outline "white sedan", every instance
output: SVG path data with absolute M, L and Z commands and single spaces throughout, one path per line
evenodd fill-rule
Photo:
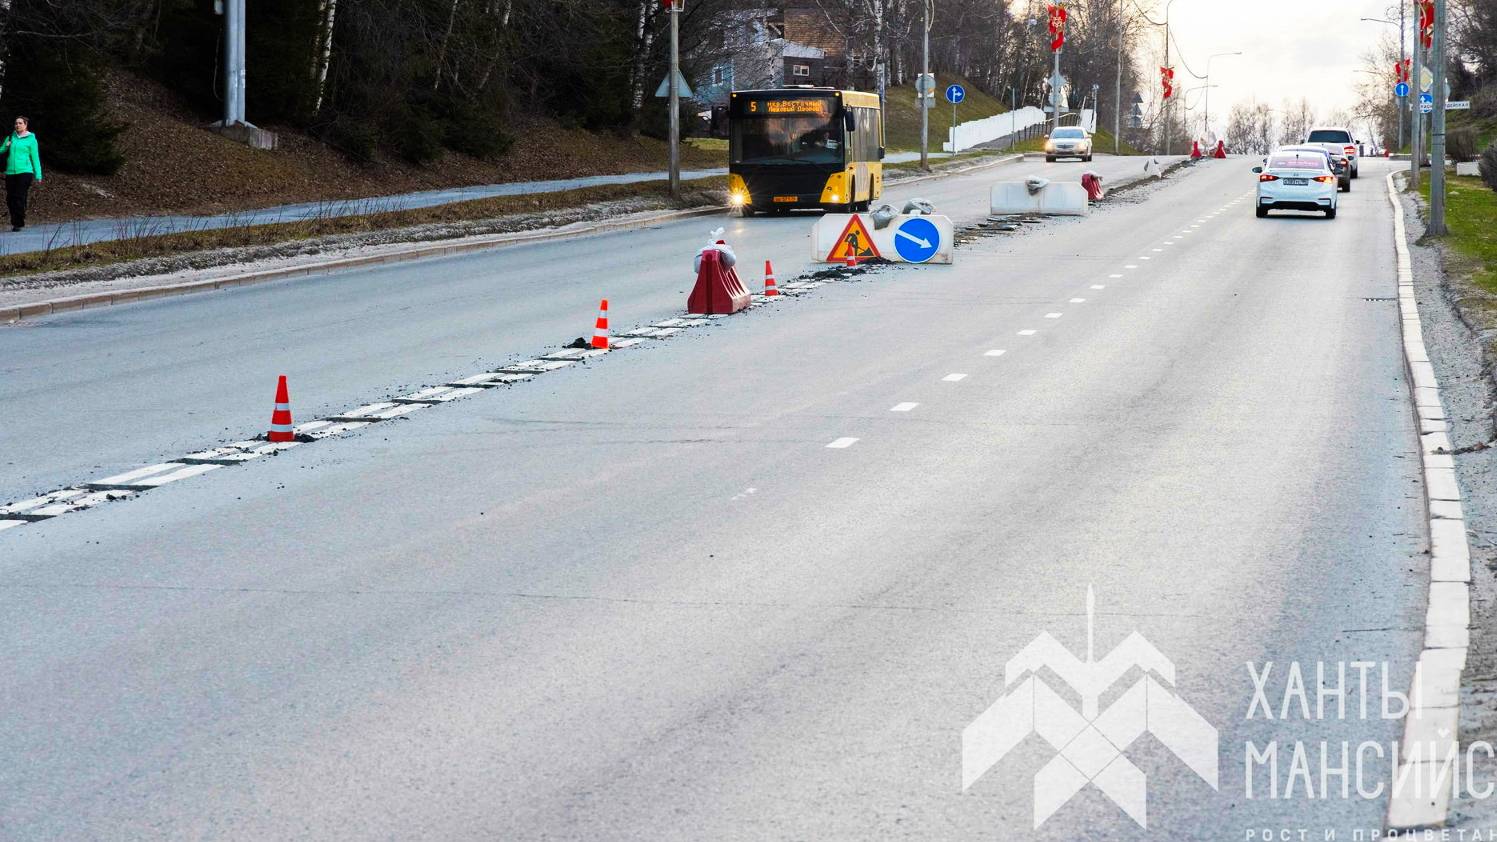
M 1265 166 L 1252 168 L 1259 178 L 1257 191 L 1256 216 L 1263 219 L 1271 209 L 1280 209 L 1324 212 L 1327 218 L 1334 219 L 1337 213 L 1338 193 L 1338 177 L 1332 170 L 1327 156 L 1317 151 L 1297 151 L 1282 149 L 1270 154 Z

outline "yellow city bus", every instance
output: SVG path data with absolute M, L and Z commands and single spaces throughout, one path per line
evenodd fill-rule
M 783 212 L 798 208 L 817 208 L 833 211 L 864 211 L 882 193 L 882 159 L 884 155 L 884 125 L 878 96 L 867 93 L 806 86 L 790 88 L 732 92 L 729 110 L 729 190 L 731 203 L 747 217 L 759 212 Z

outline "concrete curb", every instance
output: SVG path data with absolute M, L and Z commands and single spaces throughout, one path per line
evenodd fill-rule
M 432 257 L 445 257 L 515 244 L 563 239 L 605 232 L 646 227 L 664 222 L 724 212 L 728 208 L 713 206 L 661 213 L 649 217 L 613 222 L 604 222 L 568 230 L 548 230 L 506 233 L 465 241 L 415 245 L 409 249 L 377 255 L 340 258 L 290 267 L 249 272 L 216 279 L 72 296 L 0 308 L 0 324 L 16 323 L 21 320 L 76 310 L 142 301 L 149 299 L 224 289 L 347 269 L 396 263 Z M 1010 156 L 959 169 L 941 171 L 893 182 L 898 186 L 971 172 L 1011 162 L 1022 156 Z
M 1397 832 L 1445 826 L 1449 816 L 1455 775 L 1438 792 L 1413 784 L 1414 776 L 1428 775 L 1430 766 L 1439 765 L 1420 752 L 1429 748 L 1437 760 L 1458 747 L 1460 690 L 1469 642 L 1471 566 L 1468 539 L 1439 386 L 1427 353 L 1415 296 L 1404 214 L 1393 174 L 1387 175 L 1387 190 L 1394 214 L 1394 243 L 1397 260 L 1398 293 L 1404 354 L 1417 420 L 1426 499 L 1427 525 L 1430 536 L 1430 582 L 1426 613 L 1424 646 L 1416 664 L 1405 718 L 1399 767 L 1395 772 L 1387 819 L 1387 828 Z

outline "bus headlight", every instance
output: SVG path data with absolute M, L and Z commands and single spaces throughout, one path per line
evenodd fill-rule
M 741 207 L 745 205 L 748 199 L 747 195 L 741 192 L 735 191 L 730 194 L 729 200 L 732 207 Z

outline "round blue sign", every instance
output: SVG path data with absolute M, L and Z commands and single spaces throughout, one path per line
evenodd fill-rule
M 910 263 L 922 263 L 932 258 L 939 249 L 941 242 L 940 232 L 936 225 L 923 217 L 911 217 L 902 222 L 896 229 L 894 239 L 896 250 L 901 258 Z
M 958 104 L 964 100 L 965 96 L 965 91 L 963 87 L 952 83 L 945 91 L 945 96 L 949 103 L 954 104 Z
M 1407 82 L 1398 82 L 1394 90 L 1396 96 L 1402 98 L 1407 97 L 1410 91 L 1410 88 Z

